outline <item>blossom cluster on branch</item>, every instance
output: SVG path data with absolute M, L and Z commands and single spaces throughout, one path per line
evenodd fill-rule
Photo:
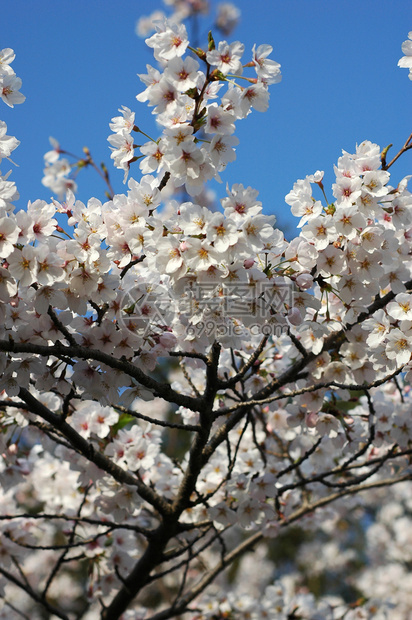
M 365 573 L 362 581 L 369 598 L 348 603 L 337 595 L 316 600 L 292 575 L 271 583 L 269 574 L 257 585 L 240 561 L 243 556 L 267 569 L 263 540 L 272 545 L 296 522 L 307 534 L 337 523 L 348 511 L 362 510 L 364 493 L 411 480 L 412 266 L 412 197 L 406 177 L 393 183 L 389 169 L 412 145 L 412 134 L 391 162 L 386 150 L 366 140 L 338 159 L 332 190 L 325 189 L 321 170 L 297 182 L 285 200 L 299 220 L 300 233 L 289 242 L 274 225 L 274 216 L 265 215 L 256 190 L 238 183 L 229 188 L 217 211 L 196 202 L 208 181 L 219 177 L 236 156 L 236 122 L 268 108 L 270 86 L 280 81 L 280 65 L 270 58 L 271 45 L 254 46 L 245 63 L 243 43 L 208 40 L 207 48 L 191 47 L 184 23 L 162 20 L 146 41 L 159 65 L 139 76 L 146 88 L 136 99 L 153 107 L 162 134 L 154 140 L 135 125 L 135 114 L 124 106 L 110 124 L 112 159 L 128 180 L 127 193 L 113 193 L 106 168 L 99 171 L 110 192 L 106 203 L 92 197 L 86 204 L 76 199 L 58 143 L 47 157 L 47 184 L 66 199 L 30 202 L 25 210 L 15 211 L 16 188 L 5 176 L 0 178 L 0 359 L 2 483 L 0 529 L 2 536 L 0 582 L 3 604 L 0 617 L 124 620 L 302 618 L 399 618 L 390 592 L 374 593 L 374 577 Z M 21 103 L 20 83 L 9 66 L 15 54 L 8 48 L 0 53 L 0 91 L 7 104 Z M 221 573 L 232 564 L 245 573 L 251 592 L 229 587 Z M 0 124 L 0 156 L 8 158 L 19 143 Z M 407 41 L 401 66 L 410 67 Z M 82 165 L 95 165 L 86 148 Z M 143 144 L 135 145 L 135 136 L 144 135 Z
M 206 15 L 210 12 L 210 0 L 164 0 L 164 3 L 172 13 L 168 14 L 161 10 L 156 10 L 148 16 L 141 17 L 136 24 L 136 32 L 138 36 L 145 37 L 155 29 L 155 22 L 162 20 L 166 18 L 171 22 L 180 23 L 187 19 L 196 21 L 200 17 Z M 239 23 L 241 12 L 232 2 L 221 2 L 217 4 L 214 25 L 224 36 L 229 36 Z

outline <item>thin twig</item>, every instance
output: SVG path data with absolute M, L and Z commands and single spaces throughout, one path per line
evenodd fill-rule
M 388 170 L 397 160 L 403 153 L 412 148 L 412 132 L 404 144 L 404 145 L 400 150 L 394 157 L 390 162 L 388 165 L 384 159 L 382 162 L 382 169 L 384 170 Z
M 200 426 L 196 425 L 184 424 L 168 422 L 164 421 L 141 414 L 123 406 L 112 404 L 112 408 L 122 413 L 129 415 L 134 418 L 143 420 L 156 425 L 167 428 L 171 428 L 188 431 L 196 432 L 200 432 Z

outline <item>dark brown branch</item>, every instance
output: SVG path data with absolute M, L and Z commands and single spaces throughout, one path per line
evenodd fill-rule
M 76 346 L 77 344 L 75 339 L 73 336 L 58 318 L 52 306 L 49 306 L 47 312 L 51 319 L 53 323 L 64 336 L 67 341 L 68 341 L 70 345 Z
M 215 580 L 218 575 L 240 557 L 252 549 L 258 543 L 264 538 L 263 532 L 257 532 L 241 543 L 234 549 L 223 557 L 218 564 L 204 575 L 181 599 L 175 607 L 170 607 L 147 618 L 147 620 L 168 620 L 188 610 L 188 605 L 198 596 Z M 374 488 L 389 486 L 412 479 L 412 474 L 406 474 L 393 479 L 388 479 L 370 483 L 342 490 L 312 503 L 307 504 L 293 513 L 287 518 L 283 520 L 279 523 L 280 527 L 285 527 L 299 520 L 304 516 L 339 499 L 348 495 L 353 495 Z
M 154 491 L 133 475 L 116 465 L 107 457 L 96 450 L 93 444 L 86 440 L 65 421 L 63 417 L 52 412 L 39 401 L 25 388 L 20 388 L 19 397 L 27 404 L 31 412 L 38 415 L 62 433 L 64 437 L 68 440 L 72 447 L 82 454 L 86 459 L 92 462 L 119 482 L 130 485 L 137 488 L 138 494 L 163 515 L 170 512 L 170 506 L 168 502 Z
M 163 555 L 163 562 L 168 562 L 179 557 L 185 553 L 209 533 L 212 528 L 213 530 L 213 523 L 209 522 L 206 528 L 205 528 L 193 539 L 185 545 L 178 548 L 173 548 L 167 551 Z M 156 573 L 156 579 L 160 576 Z
M 4 605 L 8 606 L 11 609 L 18 615 L 22 617 L 25 620 L 31 620 L 30 617 L 20 610 L 18 609 L 11 603 L 5 599 L 4 600 Z
M 124 613 L 133 599 L 150 580 L 150 574 L 160 563 L 166 546 L 168 542 L 176 534 L 176 523 L 174 519 L 167 518 L 156 530 L 146 549 L 128 576 L 123 579 L 122 586 L 117 593 L 109 605 L 103 609 L 101 616 L 103 620 L 118 620 L 120 616 Z
M 135 265 L 141 263 L 146 257 L 145 255 L 141 255 L 141 256 L 137 258 L 130 261 L 122 270 L 120 274 L 120 278 L 123 279 L 126 274 L 129 270 L 131 268 Z
M 112 408 L 122 413 L 126 413 L 128 415 L 137 419 L 140 419 L 159 426 L 166 428 L 170 428 L 194 432 L 199 432 L 200 426 L 196 425 L 184 424 L 168 422 L 164 421 L 141 414 L 122 406 L 111 404 Z
M 159 191 L 161 191 L 166 185 L 170 178 L 170 172 L 166 171 L 158 187 Z
M 378 296 L 375 301 L 370 304 L 366 310 L 359 315 L 354 323 L 346 325 L 340 330 L 329 335 L 324 341 L 321 353 L 339 346 L 346 339 L 345 332 L 349 331 L 355 326 L 361 323 L 372 315 L 378 310 L 383 308 L 396 297 L 396 293 L 391 291 L 382 297 Z M 256 402 L 266 398 L 285 385 L 294 381 L 303 369 L 312 361 L 319 356 L 311 352 L 307 357 L 297 361 L 278 378 L 276 378 L 258 392 L 255 396 Z M 412 289 L 412 279 L 405 283 L 406 290 Z M 360 389 L 364 389 L 363 385 Z
M 254 365 L 258 359 L 267 343 L 269 337 L 265 336 L 261 341 L 256 349 L 239 371 L 235 376 L 228 379 L 224 381 L 220 380 L 218 381 L 219 389 L 225 389 L 230 388 L 234 386 L 240 381 L 245 378 L 245 376 L 247 373 Z
M 229 454 L 229 464 L 228 471 L 226 475 L 215 488 L 214 490 L 210 492 L 206 495 L 202 495 L 197 499 L 195 501 L 191 502 L 190 506 L 195 506 L 201 503 L 207 505 L 209 500 L 215 495 L 228 480 L 230 480 L 236 461 L 237 456 L 240 449 L 241 442 L 248 427 L 250 423 L 249 417 L 247 417 L 243 427 L 236 444 L 234 454 L 232 460 Z M 230 443 L 228 440 L 228 449 L 230 449 Z
M 70 542 L 62 544 L 40 545 L 24 543 L 11 537 L 9 533 L 4 533 L 3 535 L 10 539 L 13 542 L 20 547 L 35 550 L 52 550 L 56 551 L 63 550 L 69 551 L 68 550 L 86 545 L 89 545 L 95 542 L 101 537 L 105 536 L 113 531 L 113 528 L 108 528 L 103 532 L 98 533 L 93 536 L 83 540 L 76 542 Z M 73 560 L 72 556 L 69 561 Z
M 331 387 L 336 387 L 340 389 L 345 389 L 353 391 L 362 391 L 369 390 L 384 384 L 394 378 L 402 372 L 404 367 L 402 366 L 389 375 L 368 384 L 345 384 L 334 381 L 323 382 L 312 385 L 296 390 L 288 392 L 284 392 L 279 395 L 270 397 L 260 400 L 253 399 L 242 403 L 242 407 L 252 407 L 271 403 L 276 401 L 294 397 L 304 394 Z M 235 405 L 231 407 L 219 409 L 215 411 L 216 417 L 226 415 L 238 411 L 240 405 Z
M 282 495 L 286 491 L 307 486 L 316 482 L 318 482 L 330 488 L 346 488 L 363 482 L 379 471 L 387 461 L 397 456 L 396 451 L 398 445 L 393 445 L 384 456 L 377 460 L 375 467 L 356 477 L 351 478 L 345 482 L 328 482 L 326 478 L 346 473 L 345 464 L 336 468 L 309 478 L 303 478 L 297 482 L 288 484 L 278 489 L 278 496 Z M 370 464 L 365 461 L 364 466 L 366 467 Z
M 321 436 L 300 458 L 293 462 L 287 467 L 276 474 L 276 478 L 278 479 L 296 469 L 316 451 L 322 440 Z
M 220 534 L 219 532 L 216 533 L 209 539 L 200 547 L 195 552 L 193 549 L 194 544 L 200 540 L 202 536 L 209 532 L 212 527 L 204 534 L 196 539 L 191 543 L 186 546 L 182 551 L 180 555 L 187 553 L 191 554 L 189 559 L 185 559 L 174 565 L 170 568 L 165 570 L 158 573 L 154 573 L 148 582 L 151 583 L 172 573 L 173 573 L 180 568 L 187 566 L 190 561 L 197 557 L 211 545 L 215 540 L 219 538 Z M 169 561 L 169 558 L 166 559 Z M 174 557 L 178 557 L 177 555 Z
M 288 335 L 292 341 L 292 342 L 296 348 L 301 354 L 305 359 L 308 355 L 308 352 L 303 346 L 299 339 L 293 334 L 290 328 L 288 330 Z
M 397 160 L 403 153 L 412 148 L 412 132 L 404 144 L 404 145 L 400 150 L 394 157 L 390 162 L 389 164 L 386 164 L 386 153 L 385 151 L 384 156 L 382 159 L 382 169 L 384 170 L 388 170 Z
M 104 303 L 102 307 L 101 307 L 96 303 L 92 300 L 89 299 L 88 303 L 90 304 L 95 311 L 97 315 L 97 324 L 100 325 L 109 307 L 108 303 Z M 74 344 L 74 346 L 77 344 L 75 340 L 74 343 L 70 343 L 70 344 Z
M 0 515 L 0 521 L 20 519 L 27 519 L 64 520 L 70 522 L 85 523 L 110 528 L 110 530 L 120 529 L 124 529 L 136 532 L 143 535 L 148 538 L 151 536 L 152 532 L 138 526 L 125 523 L 116 523 L 105 518 L 100 520 L 87 517 L 79 517 L 60 514 L 36 513 L 33 514 L 29 513 L 20 513 L 22 514 L 10 515 Z M 190 524 L 192 525 L 196 525 L 197 528 L 199 524 Z
M 0 340 L 0 351 L 12 353 L 31 353 L 35 355 L 40 355 L 44 357 L 71 358 L 76 358 L 101 362 L 109 367 L 123 372 L 157 395 L 167 401 L 190 409 L 194 411 L 198 411 L 201 404 L 198 399 L 188 396 L 180 394 L 171 388 L 169 384 L 165 383 L 161 383 L 145 374 L 137 366 L 123 358 L 119 359 L 96 349 L 91 349 L 77 345 L 75 346 L 66 346 L 59 343 L 52 346 L 41 345 L 26 343 L 17 343 L 12 341 Z
M 79 523 L 74 521 L 69 537 L 68 545 L 66 545 L 51 571 L 44 587 L 42 594 L 42 598 L 45 599 L 48 591 L 54 579 L 66 561 L 66 557 L 70 549 L 75 545 L 74 541 L 75 537 L 76 529 Z M 90 486 L 85 489 L 82 500 L 79 507 L 77 512 L 77 516 L 80 517 L 83 508 L 85 504 L 88 492 L 90 490 Z M 95 536 L 93 542 L 99 538 L 99 536 Z
M 180 363 L 180 367 L 182 371 L 183 375 L 188 383 L 192 389 L 194 394 L 196 398 L 201 398 L 200 392 L 194 384 L 183 361 L 181 359 Z
M 37 603 L 43 606 L 49 613 L 53 614 L 62 620 L 70 620 L 69 616 L 52 605 L 46 600 L 43 600 L 41 596 L 34 591 L 28 582 L 24 583 L 20 581 L 11 573 L 2 567 L 0 565 L 0 572 L 8 581 L 24 591 Z
M 110 604 L 102 613 L 102 620 L 118 620 L 119 616 L 126 610 L 133 599 L 151 579 L 150 574 L 161 561 L 167 544 L 176 534 L 179 527 L 178 520 L 181 514 L 185 510 L 196 487 L 196 483 L 200 472 L 203 466 L 202 452 L 210 433 L 210 429 L 213 422 L 212 413 L 214 400 L 217 390 L 217 373 L 220 351 L 219 343 L 214 343 L 209 354 L 206 375 L 206 388 L 202 399 L 200 399 L 198 408 L 200 416 L 200 431 L 195 434 L 191 447 L 187 467 L 175 499 L 168 511 L 163 511 L 163 521 L 154 533 L 145 551 L 129 575 L 125 578 L 122 586 Z
M 206 355 L 199 353 L 192 352 L 178 351 L 171 351 L 170 353 L 169 351 L 169 356 L 176 357 L 184 357 L 196 359 L 200 360 L 206 363 L 208 362 L 208 358 Z

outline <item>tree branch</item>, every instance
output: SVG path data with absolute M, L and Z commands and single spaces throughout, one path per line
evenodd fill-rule
M 170 504 L 163 498 L 133 475 L 116 465 L 107 457 L 96 450 L 94 445 L 86 440 L 65 421 L 63 417 L 52 412 L 39 401 L 25 388 L 20 388 L 19 397 L 27 404 L 31 412 L 38 415 L 60 431 L 69 442 L 72 447 L 83 455 L 88 460 L 92 462 L 119 482 L 130 485 L 137 488 L 139 495 L 162 514 L 166 514 L 170 512 Z
M 37 603 L 43 606 L 49 613 L 53 614 L 62 620 L 70 620 L 69 616 L 64 613 L 44 599 L 38 594 L 34 591 L 28 583 L 23 583 L 18 580 L 14 575 L 2 567 L 0 565 L 0 573 L 9 581 L 25 592 Z
M 46 357 L 55 357 L 59 359 L 76 358 L 101 362 L 111 368 L 119 370 L 131 377 L 155 394 L 167 401 L 190 409 L 197 412 L 201 406 L 200 399 L 180 394 L 171 388 L 169 384 L 165 383 L 161 383 L 145 374 L 134 364 L 124 359 L 119 359 L 113 356 L 98 350 L 80 346 L 66 346 L 59 343 L 52 346 L 41 345 L 26 343 L 17 343 L 11 340 L 10 341 L 0 340 L 0 351 L 12 353 L 29 353 Z

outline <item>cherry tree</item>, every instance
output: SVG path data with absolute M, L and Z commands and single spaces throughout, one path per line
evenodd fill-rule
M 410 562 L 412 430 L 410 392 L 412 340 L 412 199 L 407 178 L 391 180 L 392 167 L 412 146 L 412 133 L 396 155 L 366 140 L 353 153 L 343 152 L 335 166 L 336 182 L 326 190 L 321 170 L 297 181 L 285 199 L 298 221 L 299 234 L 289 241 L 264 211 L 256 189 L 235 183 L 217 208 L 210 203 L 206 182 L 222 178 L 237 152 L 236 123 L 268 109 L 270 89 L 280 82 L 281 72 L 268 43 L 245 50 L 243 43 L 209 40 L 191 46 L 183 19 L 202 10 L 202 3 L 177 2 L 175 19 L 158 18 L 155 33 L 145 39 L 156 60 L 139 76 L 144 86 L 137 99 L 153 108 L 161 135 L 152 137 L 135 124 L 135 112 L 123 106 L 110 124 L 109 142 L 114 166 L 123 170 L 126 192 L 114 193 L 106 166 L 98 169 L 87 149 L 79 164 L 95 167 L 106 184 L 109 200 L 76 201 L 76 183 L 67 154 L 55 140 L 47 156 L 44 182 L 57 197 L 49 203 L 38 199 L 16 212 L 17 189 L 8 174 L 0 177 L 1 447 L 1 618 L 116 620 L 315 618 L 405 618 L 412 608 L 409 598 L 397 607 L 396 588 L 411 589 L 403 564 Z M 297 573 L 275 574 L 269 550 L 276 551 L 284 534 L 297 525 L 307 535 L 297 559 L 314 573 L 330 569 L 344 574 L 354 557 L 350 549 L 339 558 L 339 547 L 350 535 L 338 529 L 343 519 L 365 519 L 374 510 L 374 525 L 364 534 L 371 556 L 379 557 L 383 565 L 364 567 L 356 587 L 363 597 L 349 601 L 335 593 L 318 598 L 302 587 Z M 12 69 L 13 49 L 0 51 L 0 96 L 8 106 L 22 103 L 21 82 Z M 0 156 L 8 160 L 19 143 L 0 122 Z M 217 26 L 227 34 L 236 21 L 236 8 L 226 5 Z M 398 65 L 412 70 L 411 32 Z

